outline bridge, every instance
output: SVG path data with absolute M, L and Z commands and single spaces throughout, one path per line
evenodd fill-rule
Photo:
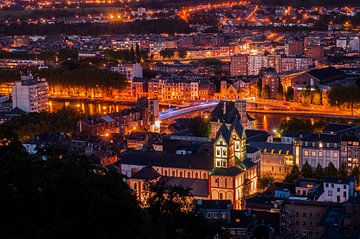
M 347 119 L 354 119 L 359 118 L 360 112 L 356 112 L 352 115 L 350 111 L 346 109 L 336 109 L 327 107 L 319 106 L 303 106 L 296 103 L 290 103 L 281 101 L 261 100 L 248 99 L 247 103 L 247 112 L 251 113 L 274 114 L 283 114 L 296 116 L 321 117 L 335 117 Z M 209 101 L 205 102 L 193 104 L 183 107 L 178 107 L 169 109 L 160 113 L 160 121 L 171 121 L 177 118 L 185 117 L 183 116 L 188 115 L 193 115 L 200 112 L 213 109 L 220 101 Z

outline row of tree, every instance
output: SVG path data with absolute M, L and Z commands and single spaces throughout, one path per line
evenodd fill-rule
M 349 175 L 345 166 L 342 166 L 338 169 L 330 162 L 328 166 L 326 168 L 322 168 L 320 164 L 319 163 L 315 169 L 313 169 L 307 162 L 302 166 L 301 170 L 296 166 L 294 166 L 289 174 L 285 176 L 285 181 L 291 183 L 295 183 L 298 179 L 303 178 L 312 179 L 316 179 L 321 180 L 325 178 L 345 178 Z M 355 167 L 352 171 L 352 174 L 356 176 L 357 179 L 359 176 L 359 168 Z
M 104 24 L 89 23 L 77 24 L 67 24 L 63 23 L 47 24 L 39 24 L 35 25 L 26 23 L 5 25 L 0 25 L 1 32 L 6 35 L 38 35 L 61 34 L 70 35 L 74 34 L 81 35 L 93 35 L 116 34 L 160 34 L 165 33 L 169 34 L 182 33 L 190 33 L 191 29 L 187 23 L 179 19 L 156 19 L 152 20 L 139 20 L 132 22 L 120 22 Z
M 86 88 L 92 88 L 96 87 L 111 88 L 109 87 L 121 89 L 126 85 L 126 79 L 124 75 L 104 69 L 100 69 L 96 67 L 88 66 L 84 66 L 78 67 L 75 65 L 68 65 L 65 67 L 50 69 L 43 69 L 39 71 L 39 76 L 46 78 L 46 79 L 50 85 L 55 85 L 72 86 L 76 87 L 78 86 Z
M 330 105 L 334 106 L 338 106 L 350 108 L 351 110 L 352 115 L 353 113 L 354 108 L 358 107 L 360 103 L 360 87 L 356 85 L 342 86 L 339 85 L 332 88 L 329 93 L 329 97 Z

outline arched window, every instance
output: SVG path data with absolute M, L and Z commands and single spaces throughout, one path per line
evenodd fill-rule
M 165 176 L 167 176 L 167 170 L 165 170 L 164 173 Z
M 191 177 L 191 173 L 189 171 L 187 174 L 188 176 L 186 177 L 190 178 Z
M 180 174 L 180 177 L 183 177 L 183 172 L 181 170 L 179 174 Z
M 198 178 L 198 173 L 196 171 L 195 176 L 195 178 Z
M 172 176 L 175 177 L 175 171 L 172 171 Z
M 219 195 L 219 199 L 222 200 L 223 200 L 223 193 L 220 192 Z

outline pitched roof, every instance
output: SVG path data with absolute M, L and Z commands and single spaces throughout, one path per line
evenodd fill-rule
M 225 101 L 220 101 L 218 104 L 211 113 L 210 118 L 211 121 L 216 122 L 220 122 L 228 124 L 231 124 L 236 117 L 241 118 L 239 113 L 236 107 L 235 106 L 235 102 Z
M 359 128 L 359 126 L 355 124 L 349 124 L 339 123 L 329 122 L 322 131 L 324 133 L 336 134 L 337 133 L 354 129 Z
M 248 142 L 259 142 L 264 141 L 265 143 L 270 135 L 268 132 L 261 130 L 245 130 L 246 136 L 248 138 L 246 138 Z
M 152 166 L 148 166 L 141 169 L 141 170 L 134 174 L 131 178 L 136 179 L 152 180 L 160 176 L 160 175 Z
M 193 196 L 208 197 L 209 194 L 208 189 L 208 180 L 200 179 L 185 178 L 171 177 L 161 177 L 159 182 L 163 182 L 168 185 L 179 186 L 181 186 L 185 188 L 189 188 L 191 189 L 191 193 Z
M 344 72 L 333 67 L 328 67 L 324 68 L 311 70 L 308 72 L 307 73 L 312 76 L 320 80 L 320 82 L 325 82 L 340 79 L 346 76 L 346 75 Z
M 235 176 L 243 172 L 244 171 L 240 168 L 235 166 L 232 166 L 228 168 L 213 168 L 210 173 L 211 175 L 228 176 Z
M 236 119 L 235 117 L 230 128 L 230 133 L 233 130 L 235 130 L 239 137 L 242 137 L 243 131 L 244 129 L 240 122 L 239 118 L 236 117 Z
M 142 151 L 128 150 L 119 155 L 119 164 L 137 165 L 148 166 L 148 165 L 161 167 L 178 168 L 187 168 L 209 170 L 213 167 L 213 160 L 211 156 L 186 155 L 166 154 L 168 153 L 149 151 L 148 152 Z
M 287 151 L 290 156 L 293 152 L 293 146 L 289 144 L 274 143 L 258 142 L 252 142 L 249 144 L 253 147 L 260 149 L 264 152 L 272 152 L 276 154 L 282 152 L 280 153 L 285 154 Z
M 228 145 L 230 141 L 230 132 L 226 125 L 225 124 L 224 122 L 219 129 L 216 135 L 216 139 L 221 136 L 225 140 Z
M 318 142 L 320 141 L 325 142 L 329 142 L 336 143 L 340 142 L 340 137 L 337 135 L 328 134 L 318 133 L 314 133 L 307 136 L 303 139 L 303 141 Z

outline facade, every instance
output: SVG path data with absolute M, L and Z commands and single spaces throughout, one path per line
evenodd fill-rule
M 245 159 L 246 151 L 246 137 L 245 132 L 238 119 L 235 119 L 230 129 L 223 123 L 216 135 L 214 147 L 214 165 L 209 177 L 210 199 L 215 200 L 231 200 L 234 208 L 240 210 L 243 206 L 243 198 L 248 195 L 255 193 L 257 189 L 257 184 L 258 172 L 257 165 L 252 163 L 247 164 Z
M 261 150 L 259 165 L 260 169 L 260 176 L 270 175 L 276 180 L 283 180 L 285 177 L 291 170 L 294 165 L 293 156 L 293 148 L 291 145 L 287 144 L 265 143 L 261 142 L 259 143 L 250 143 L 250 146 L 257 148 Z
M 143 71 L 142 66 L 138 63 L 134 63 L 136 64 L 124 64 L 113 67 L 112 66 L 112 71 L 114 71 L 122 74 L 125 75 L 126 79 L 128 80 L 132 80 L 135 78 L 142 78 L 143 76 Z
M 267 67 L 267 57 L 262 55 L 251 55 L 249 56 L 248 57 L 248 75 L 257 75 L 259 74 L 261 69 Z
M 324 233 L 324 227 L 322 223 L 321 223 L 327 211 L 328 207 L 328 203 L 310 201 L 296 200 L 289 200 L 284 203 L 283 214 L 283 232 L 284 236 L 288 235 L 292 235 L 295 237 L 318 239 L 322 238 Z
M 288 56 L 293 56 L 302 55 L 303 51 L 303 42 L 301 41 L 289 41 L 285 46 L 285 54 Z
M 270 89 L 270 93 L 269 97 L 273 99 L 277 98 L 276 97 L 280 82 L 280 80 L 278 75 L 274 68 L 267 68 L 262 71 L 262 80 L 261 78 L 262 86 L 263 91 L 264 89 L 267 85 Z
M 340 166 L 340 138 L 336 135 L 331 135 L 319 133 L 313 133 L 299 140 L 296 140 L 294 144 L 295 150 L 295 162 L 299 162 L 300 167 L 307 162 L 311 167 L 315 168 L 319 164 L 322 168 L 326 168 L 331 162 L 338 170 Z
M 12 88 L 12 94 L 13 108 L 18 108 L 26 112 L 35 112 L 48 111 L 48 85 L 45 79 L 34 78 L 31 74 L 30 76 L 22 76 L 21 81 L 16 81 Z
M 230 75 L 232 76 L 247 75 L 248 73 L 248 55 L 235 55 L 230 57 Z
M 340 154 L 341 160 L 341 164 L 345 166 L 347 169 L 348 173 L 351 173 L 354 168 L 359 168 L 360 164 L 360 140 L 358 136 L 352 135 L 349 136 L 347 135 L 341 137 L 341 146 L 340 144 L 341 152 L 341 156 Z

